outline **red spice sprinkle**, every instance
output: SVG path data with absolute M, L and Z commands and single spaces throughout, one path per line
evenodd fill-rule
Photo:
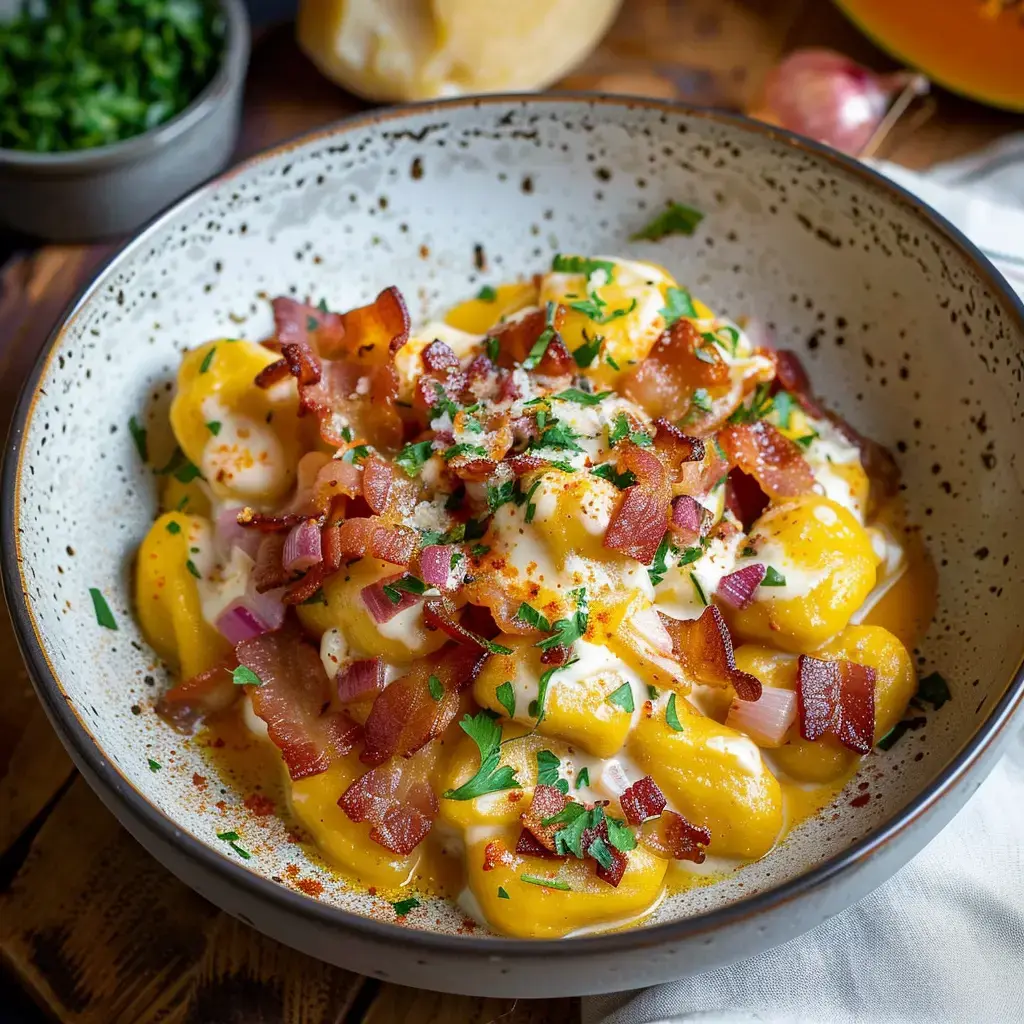
M 192 779 L 192 783 L 194 787 L 201 791 L 207 790 L 208 783 L 206 777 L 202 776 L 197 773 L 193 773 Z
M 219 800 L 214 806 L 223 813 L 227 810 L 227 803 L 223 800 Z
M 871 793 L 863 793 L 863 794 L 855 798 L 850 801 L 850 806 L 858 808 L 865 806 L 870 801 L 871 797 Z
M 290 864 L 286 866 L 285 871 L 289 878 L 296 879 L 300 873 L 300 870 L 298 866 L 294 864 Z
M 372 886 L 367 889 L 368 894 L 372 896 L 377 896 L 377 887 Z
M 314 879 L 301 879 L 296 882 L 296 887 L 308 896 L 315 898 L 319 898 L 323 891 L 323 884 Z
M 268 816 L 274 812 L 275 808 L 274 802 L 268 797 L 263 794 L 255 793 L 245 798 L 244 805 L 252 814 L 258 817 Z

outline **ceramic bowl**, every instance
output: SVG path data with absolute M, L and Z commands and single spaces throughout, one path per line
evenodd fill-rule
M 250 26 L 244 0 L 220 0 L 226 23 L 224 50 L 219 69 L 204 90 L 177 116 L 141 134 L 113 144 L 85 150 L 55 153 L 38 153 L 0 148 L 0 224 L 54 242 L 87 242 L 126 236 L 201 182 L 224 168 L 234 150 L 240 125 L 242 100 L 250 48 Z M 1 17 L 5 1 L 0 0 Z
M 957 231 L 912 197 L 853 161 L 786 134 L 736 117 L 652 101 L 551 95 L 461 100 L 366 114 L 255 158 L 190 196 L 131 242 L 97 277 L 61 323 L 32 375 L 16 415 L 4 477 L 4 579 L 18 629 L 42 702 L 83 774 L 130 831 L 176 874 L 216 904 L 290 945 L 367 975 L 421 987 L 504 996 L 553 996 L 647 985 L 738 960 L 803 932 L 848 906 L 892 875 L 952 817 L 988 771 L 1023 695 L 1024 550 L 1020 453 L 1024 446 L 1024 310 L 997 273 Z M 469 927 L 454 905 L 427 900 L 400 922 L 384 899 L 348 888 L 303 844 L 290 841 L 287 819 L 266 814 L 199 741 L 183 742 L 151 710 L 168 678 L 132 620 L 131 560 L 157 509 L 154 476 L 138 459 L 126 425 L 131 415 L 162 416 L 182 350 L 218 335 L 263 338 L 272 326 L 267 294 L 325 297 L 334 309 L 360 304 L 393 282 L 402 286 L 415 319 L 423 319 L 487 284 L 536 271 L 557 251 L 620 253 L 663 263 L 714 307 L 771 323 L 781 344 L 801 351 L 822 394 L 859 428 L 892 447 L 903 468 L 906 498 L 939 566 L 939 613 L 917 657 L 922 671 L 939 668 L 951 684 L 954 699 L 890 749 L 869 755 L 859 776 L 825 813 L 796 830 L 769 856 L 717 884 L 665 900 L 642 929 L 552 941 L 508 940 Z M 707 214 L 696 235 L 634 244 L 627 238 L 669 199 L 689 203 Z M 98 627 L 88 591 L 102 590 L 118 622 L 117 632 Z M 254 856 L 242 862 L 216 834 L 237 830 Z

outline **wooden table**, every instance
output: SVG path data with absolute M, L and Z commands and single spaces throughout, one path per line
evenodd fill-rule
M 33 1002 L 62 1022 L 201 1022 L 205 1024 L 319 1024 L 469 1022 L 515 1024 L 576 1021 L 577 1000 L 519 1001 L 442 996 L 381 983 L 316 962 L 267 939 L 202 900 L 169 874 L 125 833 L 78 776 L 35 699 L 5 614 L 0 614 L 0 658 L 6 673 L 0 688 L 0 958 L 7 976 L 0 980 L 0 1011 L 19 1004 L 24 1021 L 43 1019 Z M 782 53 L 801 45 L 827 45 L 881 69 L 892 65 L 826 3 L 809 0 L 627 0 L 618 24 L 598 51 L 563 84 L 570 87 L 677 97 L 742 109 L 755 99 L 763 75 Z M 5 432 L 20 385 L 58 315 L 112 247 L 50 247 L 18 254 L 0 272 L 0 429 Z M 256 40 L 246 95 L 246 117 L 240 156 L 357 110 L 364 104 L 322 80 L 296 50 L 286 25 Z M 910 166 L 923 166 L 967 152 L 1020 125 L 1022 120 L 940 93 L 930 120 L 897 131 L 884 154 Z

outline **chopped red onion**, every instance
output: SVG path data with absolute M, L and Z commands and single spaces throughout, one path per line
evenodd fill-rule
M 290 572 L 305 571 L 322 560 L 322 554 L 320 530 L 315 520 L 308 519 L 291 528 L 285 543 L 282 559 L 285 569 Z
M 385 673 L 383 658 L 378 657 L 367 659 L 358 659 L 348 664 L 336 677 L 339 700 L 343 703 L 353 702 L 368 699 L 375 696 L 384 689 Z
M 231 506 L 221 510 L 216 519 L 214 533 L 217 550 L 222 555 L 228 558 L 233 547 L 239 548 L 252 558 L 256 558 L 262 537 L 259 531 L 247 529 L 238 523 L 237 516 L 244 506 Z
M 752 563 L 721 578 L 715 593 L 717 597 L 736 609 L 744 609 L 750 604 L 757 589 L 766 576 L 766 566 L 761 563 Z
M 217 629 L 232 645 L 278 629 L 283 625 L 286 609 L 281 600 L 283 590 L 279 589 L 261 594 L 250 587 L 245 594 L 229 603 L 217 618 L 215 625 Z
M 427 585 L 444 589 L 448 587 L 451 574 L 452 553 L 457 549 L 452 545 L 430 545 L 421 549 L 420 556 L 421 577 Z
M 696 541 L 703 531 L 706 515 L 706 509 L 691 496 L 687 495 L 680 495 L 673 499 L 672 504 L 670 525 L 673 531 L 683 542 L 692 543 Z
M 797 694 L 793 691 L 767 686 L 762 688 L 761 695 L 757 701 L 733 700 L 725 724 L 748 735 L 759 747 L 779 747 L 784 743 L 789 730 L 796 720 L 797 712 Z
M 600 773 L 599 779 L 595 781 L 600 789 L 612 796 L 618 798 L 630 787 L 630 781 L 621 763 L 614 759 L 606 762 Z
M 399 613 L 423 600 L 422 596 L 408 593 L 404 591 L 400 592 L 400 599 L 398 603 L 394 603 L 383 590 L 384 586 L 402 578 L 405 574 L 399 573 L 380 580 L 363 588 L 361 592 L 362 601 L 377 624 L 387 623 Z

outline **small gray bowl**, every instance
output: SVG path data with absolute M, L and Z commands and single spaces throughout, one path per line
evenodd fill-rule
M 221 65 L 212 80 L 192 103 L 172 119 L 140 135 L 110 145 L 78 151 L 55 153 L 38 153 L 0 148 L 0 224 L 55 242 L 88 242 L 128 234 L 141 226 L 176 199 L 223 168 L 233 152 L 238 133 L 244 84 L 250 49 L 249 21 L 243 0 L 220 0 L 227 21 L 225 45 Z

